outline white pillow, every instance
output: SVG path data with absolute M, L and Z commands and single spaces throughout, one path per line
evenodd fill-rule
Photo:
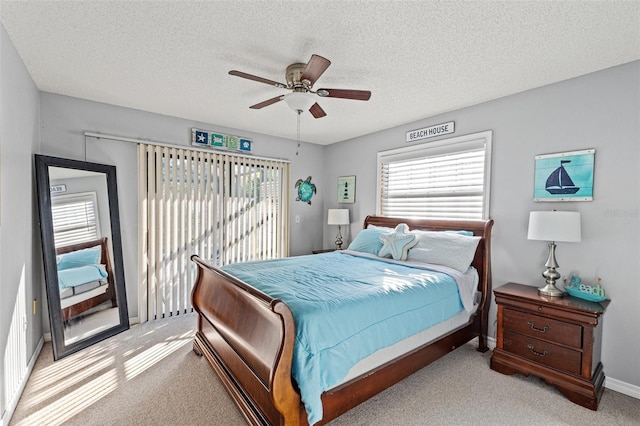
M 424 231 L 415 232 L 418 243 L 408 251 L 408 260 L 447 266 L 455 269 L 461 272 L 466 272 L 473 260 L 477 246 L 481 238 L 476 236 L 468 236 L 450 232 Z

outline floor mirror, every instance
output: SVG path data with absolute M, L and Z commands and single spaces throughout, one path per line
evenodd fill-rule
M 37 189 L 45 279 L 54 361 L 128 329 L 129 325 L 125 286 L 115 166 L 40 155 L 35 155 Z

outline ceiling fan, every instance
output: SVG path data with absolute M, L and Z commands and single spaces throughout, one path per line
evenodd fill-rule
M 288 94 L 280 95 L 249 107 L 253 109 L 260 109 L 283 100 L 295 111 L 299 114 L 303 111 L 308 111 L 316 118 L 325 117 L 326 113 L 309 93 L 322 97 L 328 97 L 366 101 L 370 99 L 371 91 L 344 89 L 332 89 L 324 88 L 312 90 L 313 85 L 331 64 L 329 60 L 313 53 L 308 63 L 295 63 L 288 66 L 285 72 L 286 84 L 235 70 L 229 71 L 229 74 L 235 76 L 274 86 L 279 88 L 292 90 Z

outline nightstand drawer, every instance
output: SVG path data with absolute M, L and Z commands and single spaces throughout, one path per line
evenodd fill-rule
M 579 352 L 516 333 L 505 331 L 504 336 L 503 349 L 506 351 L 540 364 L 569 373 L 579 375 L 581 371 L 581 353 Z
M 541 339 L 580 349 L 582 348 L 582 326 L 551 319 L 536 315 L 508 309 L 504 309 L 504 314 L 503 318 L 505 331 L 510 330 L 539 339 Z

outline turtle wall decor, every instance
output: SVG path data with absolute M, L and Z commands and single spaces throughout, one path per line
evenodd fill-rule
M 311 182 L 312 177 L 308 176 L 306 180 L 298 179 L 295 184 L 295 186 L 297 189 L 298 197 L 297 195 L 296 201 L 300 201 L 305 202 L 311 206 L 311 200 L 312 196 L 316 193 L 316 185 Z

